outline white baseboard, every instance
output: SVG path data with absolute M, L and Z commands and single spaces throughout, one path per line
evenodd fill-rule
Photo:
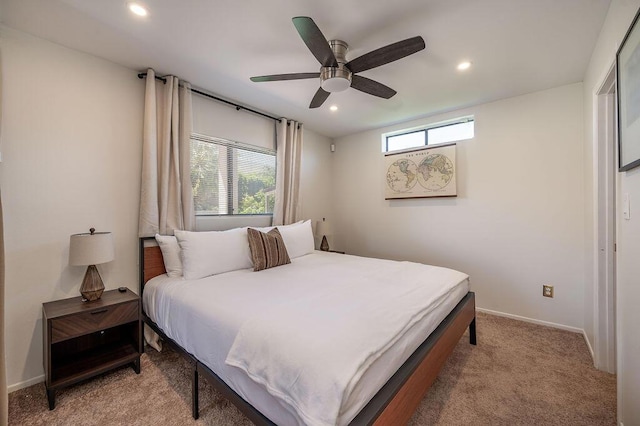
M 41 382 L 44 382 L 45 378 L 44 374 L 42 374 L 31 379 L 21 382 L 10 385 L 7 388 L 8 393 L 12 393 L 13 392 L 30 386 Z
M 592 358 L 592 359 L 595 364 L 595 354 L 587 335 L 586 334 L 586 333 L 583 329 L 583 336 Z
M 542 325 L 555 328 L 577 333 L 584 334 L 584 330 L 579 328 L 569 326 L 530 318 L 512 314 L 476 307 L 476 311 L 482 312 L 493 315 L 504 317 L 526 322 Z

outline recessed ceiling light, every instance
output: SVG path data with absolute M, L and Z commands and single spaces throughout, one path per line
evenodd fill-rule
M 148 13 L 145 7 L 137 3 L 129 3 L 128 6 L 129 10 L 133 13 L 139 16 L 147 16 Z
M 338 109 L 339 108 L 335 105 L 331 105 L 329 109 L 332 111 L 337 111 Z
M 471 65 L 471 62 L 467 61 L 465 61 L 458 64 L 457 69 L 461 71 L 469 69 Z

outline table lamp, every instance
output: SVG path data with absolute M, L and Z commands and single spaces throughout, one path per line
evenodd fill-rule
M 104 290 L 104 285 L 100 275 L 95 265 L 109 262 L 114 259 L 114 251 L 113 238 L 111 232 L 95 232 L 95 228 L 91 228 L 89 233 L 75 234 L 70 236 L 69 264 L 76 266 L 88 266 L 80 290 L 80 292 L 85 300 L 89 301 L 93 301 L 100 298 Z
M 320 250 L 325 251 L 329 251 L 329 245 L 326 236 L 331 234 L 332 232 L 330 224 L 323 217 L 323 220 L 317 224 L 316 233 L 318 236 L 322 236 L 322 242 L 321 240 Z

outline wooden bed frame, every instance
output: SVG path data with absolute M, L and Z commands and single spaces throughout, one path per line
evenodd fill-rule
M 398 370 L 352 421 L 350 425 L 399 425 L 407 423 L 467 328 L 469 327 L 471 344 L 476 345 L 475 296 L 474 292 L 469 292 Z M 186 358 L 193 370 L 192 379 L 192 414 L 195 420 L 199 417 L 198 398 L 198 387 L 199 375 L 203 375 L 210 383 L 215 388 L 227 398 L 256 425 L 275 425 L 271 421 L 241 397 L 209 368 L 171 339 L 147 316 L 143 309 L 143 321 L 162 337 L 165 342 Z M 145 283 L 152 278 L 166 273 L 160 248 L 155 244 L 155 237 L 142 237 L 140 241 L 139 249 L 140 261 L 140 296 L 142 297 Z M 145 241 L 153 241 L 154 245 L 145 245 Z

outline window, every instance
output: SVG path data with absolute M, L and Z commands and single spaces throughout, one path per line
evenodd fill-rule
M 255 214 L 272 214 L 275 202 L 275 181 L 276 159 L 274 151 L 217 138 L 192 133 L 191 144 L 191 178 L 196 215 L 232 215 Z
M 474 122 L 473 118 L 464 118 L 453 122 L 437 124 L 425 128 L 394 133 L 383 135 L 383 152 L 387 152 L 419 147 L 429 145 L 451 142 L 461 140 L 470 139 L 474 137 Z

